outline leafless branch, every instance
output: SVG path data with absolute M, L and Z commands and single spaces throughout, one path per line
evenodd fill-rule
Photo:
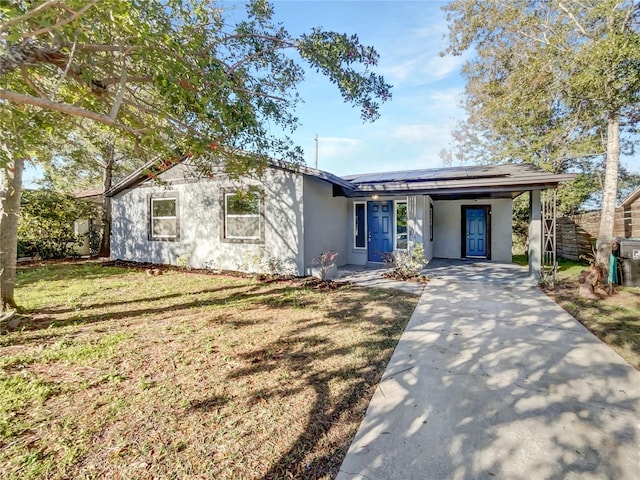
M 588 38 L 591 38 L 591 36 L 585 29 L 582 25 L 569 9 L 561 2 L 558 2 L 558 4 L 559 8 L 565 12 L 583 35 Z
M 109 115 L 114 121 L 116 117 L 119 109 L 122 102 L 125 89 L 125 85 L 127 81 L 127 63 L 125 58 L 123 56 L 122 61 L 122 68 L 120 81 L 114 102 L 110 111 Z
M 257 58 L 264 55 L 264 54 L 273 52 L 285 47 L 280 45 L 259 51 L 240 60 L 228 69 L 227 74 L 228 75 L 234 72 L 238 68 L 242 65 L 250 61 L 255 58 Z
M 24 67 L 20 67 L 21 73 L 26 85 L 39 95 L 41 97 L 47 97 L 47 95 L 35 85 L 30 77 L 26 68 Z
M 64 79 L 67 75 L 71 66 L 75 53 L 77 42 L 77 36 L 76 36 L 69 55 L 67 63 L 64 69 L 54 87 L 49 97 L 52 101 L 54 99 L 61 84 Z
M 45 98 L 35 97 L 18 93 L 4 89 L 0 89 L 0 100 L 4 100 L 17 104 L 34 106 L 43 109 L 89 119 L 94 121 L 120 129 L 137 137 L 141 134 L 141 130 L 135 129 L 114 120 L 107 115 L 102 114 L 64 103 L 55 102 Z
M 285 40 L 281 38 L 276 37 L 267 35 L 255 34 L 235 34 L 233 35 L 228 35 L 219 39 L 215 42 L 210 45 L 200 52 L 199 51 L 199 55 L 206 55 L 217 45 L 223 44 L 231 40 L 250 38 L 272 41 L 280 44 L 280 47 L 274 48 L 293 48 L 297 47 L 297 43 Z

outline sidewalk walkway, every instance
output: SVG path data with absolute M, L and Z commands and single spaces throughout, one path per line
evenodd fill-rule
M 385 272 L 391 270 L 387 265 L 376 266 L 369 266 L 347 265 L 338 269 L 338 273 L 336 279 L 338 281 L 346 281 L 351 282 L 357 285 L 372 288 L 387 288 L 399 290 L 416 295 L 420 295 L 424 290 L 425 284 L 416 282 L 392 280 L 383 276 Z
M 640 374 L 536 288 L 525 283 L 525 270 L 514 270 L 512 278 L 505 271 L 512 267 L 487 264 L 477 267 L 460 265 L 455 276 L 452 267 L 438 274 L 427 271 L 433 278 L 426 288 L 393 355 L 336 479 L 341 480 L 481 479 L 637 479 L 640 471 Z M 475 276 L 475 269 L 485 270 L 483 275 Z

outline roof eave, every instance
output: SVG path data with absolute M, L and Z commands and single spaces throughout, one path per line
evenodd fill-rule
M 629 206 L 633 203 L 639 198 L 640 198 L 640 186 L 638 186 L 621 202 L 619 206 L 624 208 L 625 207 Z
M 517 192 L 532 190 L 542 190 L 552 188 L 557 188 L 559 184 L 573 180 L 576 176 L 572 174 L 564 174 L 560 175 L 554 175 L 552 179 L 523 182 L 514 182 L 502 185 L 489 185 L 485 186 L 469 185 L 458 185 L 434 187 L 428 185 L 428 182 L 396 184 L 392 185 L 384 184 L 377 184 L 359 185 L 347 195 L 352 197 L 363 196 L 382 193 L 392 195 L 397 195 L 401 194 L 410 195 L 422 194 L 431 195 L 458 195 L 487 194 L 494 193 Z
M 353 184 L 334 175 L 328 172 L 308 167 L 304 165 L 300 165 L 272 159 L 269 163 L 271 167 L 306 175 L 337 185 L 349 191 L 355 189 Z M 123 191 L 134 187 L 148 180 L 148 172 L 156 167 L 159 161 L 155 160 L 147 163 L 132 173 L 112 188 L 105 192 L 105 196 L 111 197 Z M 174 167 L 189 157 L 185 156 L 178 161 L 174 163 Z

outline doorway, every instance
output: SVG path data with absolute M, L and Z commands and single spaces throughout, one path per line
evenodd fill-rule
M 462 222 L 461 228 L 462 232 L 461 245 L 462 247 L 461 258 L 480 258 L 491 259 L 491 237 L 490 220 L 491 210 L 489 205 L 478 205 L 476 206 L 462 206 L 462 210 L 461 214 Z
M 368 261 L 373 262 L 383 262 L 385 254 L 393 251 L 393 201 L 367 201 L 368 246 Z

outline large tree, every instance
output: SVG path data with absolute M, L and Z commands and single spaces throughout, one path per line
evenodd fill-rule
M 291 161 L 301 161 L 301 151 L 286 137 L 271 134 L 275 125 L 288 132 L 297 126 L 294 108 L 298 100 L 294 86 L 303 78 L 303 69 L 287 52 L 292 51 L 338 86 L 344 100 L 360 107 L 363 120 L 376 120 L 380 101 L 390 99 L 390 86 L 369 69 L 377 63 L 378 56 L 374 48 L 361 45 L 356 36 L 315 29 L 299 37 L 292 37 L 283 26 L 272 21 L 272 6 L 264 0 L 251 0 L 243 11 L 222 9 L 229 4 L 208 0 L 167 0 L 163 2 L 116 0 L 52 0 L 28 2 L 10 0 L 0 5 L 0 129 L 11 133 L 0 141 L 0 167 L 6 169 L 5 190 L 19 193 L 20 182 L 17 165 L 34 155 L 34 148 L 43 132 L 59 140 L 86 122 L 98 122 L 131 138 L 138 157 L 172 159 L 187 155 L 200 160 L 213 149 L 231 172 L 239 173 L 262 166 L 268 155 Z M 15 305 L 12 287 L 16 268 L 2 261 L 2 308 Z M 15 242 L 15 235 L 1 224 L 4 242 Z M 1 223 L 16 209 L 4 201 Z M 10 252 L 12 245 L 3 244 L 0 252 Z M 10 136 L 21 139 L 17 144 L 6 140 Z
M 501 1 L 455 0 L 445 7 L 450 28 L 448 53 L 459 54 L 474 48 L 476 55 L 465 66 L 463 71 L 467 79 L 466 100 L 470 125 L 460 130 L 463 137 L 476 138 L 490 147 L 489 155 L 500 161 L 528 161 L 540 164 L 553 171 L 561 171 L 592 158 L 602 156 L 606 163 L 602 205 L 602 219 L 597 260 L 606 267 L 611 250 L 621 139 L 627 133 L 628 146 L 633 145 L 637 110 L 640 105 L 640 6 L 633 0 L 536 1 L 524 0 Z M 474 152 L 467 142 L 460 152 Z

